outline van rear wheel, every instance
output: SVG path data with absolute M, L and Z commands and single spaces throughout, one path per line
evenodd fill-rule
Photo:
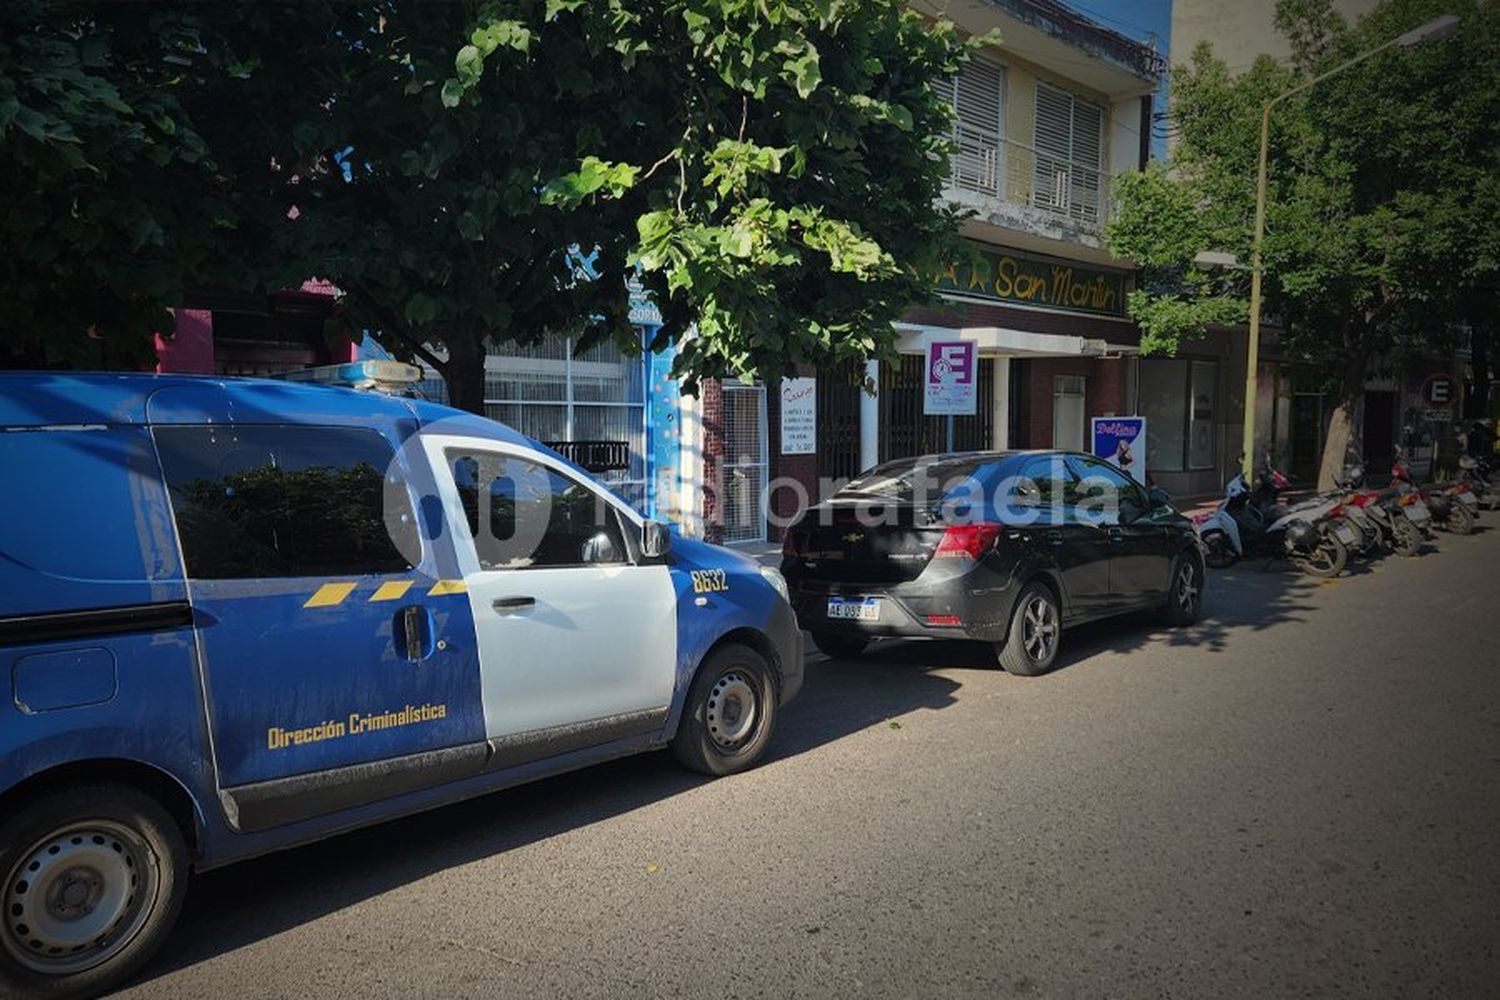
M 96 995 L 125 980 L 152 956 L 175 923 L 187 884 L 187 848 L 176 822 L 156 800 L 130 787 L 99 784 L 66 789 L 37 798 L 0 824 L 0 947 L 0 993 L 56 998 Z

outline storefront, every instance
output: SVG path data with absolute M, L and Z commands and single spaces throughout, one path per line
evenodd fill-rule
M 899 362 L 846 363 L 821 370 L 801 369 L 796 375 L 816 380 L 814 451 L 784 448 L 781 424 L 782 385 L 767 387 L 725 382 L 705 383 L 702 405 L 703 435 L 702 518 L 708 538 L 727 541 L 774 541 L 798 503 L 817 503 L 862 470 L 883 461 L 949 450 L 983 450 L 1021 447 L 1086 449 L 1090 417 L 1129 414 L 1138 333 L 1124 311 L 1130 278 L 1127 271 L 972 243 L 970 251 L 935 279 L 941 303 L 911 312 L 896 325 Z M 960 339 L 977 345 L 977 404 L 973 415 L 949 419 L 924 413 L 927 344 Z M 758 484 L 762 494 L 757 503 L 750 498 Z

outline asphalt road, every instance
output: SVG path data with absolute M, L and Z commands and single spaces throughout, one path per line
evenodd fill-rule
M 1047 997 L 1494 996 L 1500 982 L 1500 514 L 1488 529 L 1408 561 L 1393 557 L 1326 585 L 1255 564 L 1211 575 L 1205 623 L 1173 634 L 1142 616 L 1067 634 L 1061 669 L 1041 679 L 1013 678 L 990 668 L 986 651 L 957 643 L 888 643 L 856 663 L 811 658 L 806 693 L 784 713 L 771 762 L 750 774 L 710 783 L 682 773 L 665 753 L 620 762 L 203 876 L 195 882 L 181 928 L 128 997 Z

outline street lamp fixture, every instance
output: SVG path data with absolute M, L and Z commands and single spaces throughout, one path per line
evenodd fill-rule
M 1234 270 L 1243 270 L 1248 269 L 1239 263 L 1237 256 L 1231 252 L 1224 251 L 1204 250 L 1195 255 L 1192 262 L 1197 266 L 1207 268 L 1213 267 Z
M 1459 16 L 1448 14 L 1438 17 L 1416 28 L 1401 35 L 1395 40 L 1397 45 L 1405 48 L 1426 42 L 1443 40 L 1457 32 L 1460 22 Z
M 1245 475 L 1250 478 L 1254 472 L 1258 353 L 1262 291 L 1262 254 L 1268 186 L 1268 153 L 1271 113 L 1275 105 L 1327 79 L 1392 47 L 1408 48 L 1423 43 L 1441 40 L 1455 34 L 1461 21 L 1456 15 L 1445 14 L 1363 53 L 1351 58 L 1275 97 L 1264 105 L 1260 138 L 1255 226 L 1252 248 L 1247 364 L 1242 450 Z M 1205 250 L 1194 261 L 1211 265 L 1215 261 L 1199 260 L 1206 257 L 1235 259 L 1233 254 Z

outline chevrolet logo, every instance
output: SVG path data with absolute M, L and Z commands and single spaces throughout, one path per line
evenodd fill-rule
M 848 543 L 856 543 L 864 539 L 865 535 L 861 532 L 851 532 L 842 536 L 842 540 Z

